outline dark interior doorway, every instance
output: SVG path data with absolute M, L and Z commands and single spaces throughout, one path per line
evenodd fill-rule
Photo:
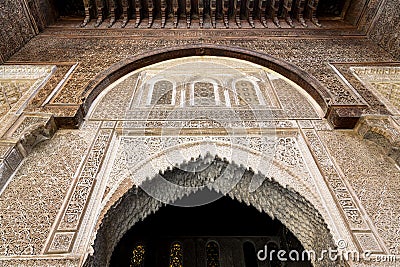
M 282 249 L 286 251 L 296 250 L 301 254 L 304 249 L 297 239 L 280 221 L 271 219 L 267 214 L 260 212 L 253 207 L 224 196 L 209 204 L 201 206 L 188 208 L 169 205 L 161 208 L 154 214 L 149 215 L 144 221 L 139 222 L 126 233 L 114 250 L 110 266 L 155 267 L 201 267 L 225 267 L 270 267 L 312 266 L 309 261 L 293 262 L 289 261 L 283 262 L 279 261 L 275 254 L 272 259 L 261 261 L 257 259 L 257 252 L 268 245 L 268 250 L 275 249 Z

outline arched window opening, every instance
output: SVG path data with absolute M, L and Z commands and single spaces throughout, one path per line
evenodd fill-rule
M 173 90 L 173 86 L 172 82 L 165 80 L 160 80 L 162 81 L 157 81 L 153 86 L 151 104 L 162 105 L 168 105 L 172 103 Z
M 169 267 L 183 267 L 183 249 L 182 245 L 178 242 L 174 242 L 171 246 L 170 253 L 170 260 Z
M 257 94 L 255 87 L 254 89 L 254 84 L 250 81 L 244 80 L 240 80 L 235 83 L 236 95 L 237 93 L 238 100 L 238 104 L 242 106 L 253 105 L 259 105 L 260 103 L 259 98 Z
M 130 267 L 144 267 L 145 255 L 145 249 L 144 245 L 140 244 L 139 244 L 135 246 L 132 251 L 132 256 L 130 262 Z
M 246 241 L 243 245 L 243 250 L 245 262 L 245 267 L 258 267 L 256 251 L 253 243 Z
M 212 242 L 208 242 L 206 246 L 206 251 L 207 267 L 219 267 L 220 265 L 220 257 L 219 248 L 218 244 L 214 241 L 210 241 Z

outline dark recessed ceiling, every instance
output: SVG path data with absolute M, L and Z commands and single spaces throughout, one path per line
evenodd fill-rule
M 56 6 L 61 17 L 62 16 L 77 16 L 84 17 L 84 9 L 83 0 L 56 0 Z M 318 13 L 318 17 L 340 17 L 343 9 L 346 5 L 346 0 L 320 0 L 319 4 Z

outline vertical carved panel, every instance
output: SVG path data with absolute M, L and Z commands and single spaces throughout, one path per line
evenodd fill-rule
M 222 8 L 223 14 L 224 24 L 226 28 L 229 28 L 229 23 L 228 19 L 229 13 L 229 0 L 222 0 L 222 6 L 223 4 Z
M 178 22 L 179 17 L 178 12 L 179 5 L 178 0 L 172 0 L 173 15 L 174 19 L 174 27 L 177 28 Z
M 204 106 L 214 105 L 216 104 L 214 90 L 214 86 L 212 83 L 206 82 L 196 82 L 194 85 L 194 101 L 195 105 Z
M 235 87 L 238 98 L 239 105 L 259 105 L 260 103 L 256 92 L 253 83 L 249 81 L 241 80 L 243 81 L 240 81 L 236 82 Z
M 108 26 L 110 28 L 115 23 L 116 19 L 116 15 L 117 9 L 116 5 L 115 0 L 108 0 L 109 11 L 110 15 L 110 22 Z
M 198 0 L 198 4 L 199 16 L 199 22 L 200 28 L 203 28 L 204 22 L 204 3 L 203 1 L 205 0 Z
M 173 84 L 169 81 L 168 81 L 162 80 L 164 81 L 159 81 L 154 84 L 152 97 L 151 102 L 151 104 L 171 104 L 172 100 L 172 96 Z
M 166 19 L 167 13 L 166 15 L 167 5 L 166 0 L 161 0 L 161 19 L 162 17 L 161 24 L 161 28 L 164 28 L 166 23 Z

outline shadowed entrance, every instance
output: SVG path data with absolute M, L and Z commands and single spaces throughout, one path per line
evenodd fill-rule
M 272 260 L 258 261 L 256 252 L 268 245 L 268 251 L 281 249 L 287 251 L 296 250 L 301 254 L 304 249 L 295 236 L 277 219 L 273 220 L 267 214 L 259 212 L 253 207 L 227 197 L 222 197 L 216 201 L 206 205 L 194 207 L 166 206 L 137 224 L 128 231 L 120 241 L 114 250 L 110 266 L 130 266 L 134 267 L 153 266 L 242 266 L 250 267 L 263 266 L 311 266 L 310 262 L 280 262 L 277 258 L 277 254 L 273 254 Z M 202 190 L 178 201 L 182 202 L 212 194 L 218 194 L 214 191 Z

